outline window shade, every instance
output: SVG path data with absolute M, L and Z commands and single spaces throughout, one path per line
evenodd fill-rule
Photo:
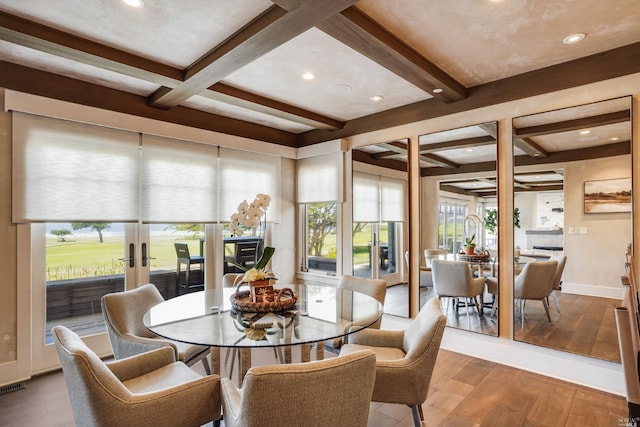
M 353 173 L 353 222 L 380 222 L 380 176 L 355 171 Z
M 271 196 L 271 203 L 267 211 L 266 218 L 268 222 L 280 222 L 280 189 L 281 161 L 279 156 L 272 156 L 263 154 L 224 148 L 220 148 L 220 166 L 221 170 L 220 181 L 220 195 L 221 221 L 229 221 L 231 215 L 236 212 L 239 204 L 245 199 L 249 204 L 254 200 L 257 194 L 265 194 Z
M 14 222 L 75 221 L 116 222 L 136 221 L 138 216 L 139 180 L 138 175 L 139 137 L 137 133 L 122 131 L 101 127 L 13 112 L 13 185 L 12 198 Z
M 143 222 L 175 222 L 210 223 L 218 220 L 217 190 L 218 147 L 153 136 L 144 135 L 142 143 L 141 178 L 143 191 L 141 193 L 141 218 Z
M 342 152 L 332 153 L 298 160 L 297 165 L 297 203 L 339 202 L 343 202 L 343 172 L 344 156 Z
M 386 177 L 381 177 L 381 220 L 391 222 L 400 222 L 404 221 L 405 203 L 405 183 L 403 180 Z

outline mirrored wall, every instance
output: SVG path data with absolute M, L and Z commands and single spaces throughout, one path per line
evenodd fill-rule
M 498 332 L 498 319 L 497 302 L 498 298 L 497 273 L 498 240 L 497 231 L 497 197 L 496 193 L 497 123 L 491 122 L 419 136 L 419 145 L 421 208 L 420 299 L 421 306 L 436 294 L 440 295 L 448 326 L 496 336 Z M 436 258 L 445 262 L 438 262 L 438 271 L 434 271 L 433 262 Z
M 611 100 L 515 118 L 513 122 L 514 137 L 514 205 L 519 211 L 519 226 L 514 228 L 515 251 L 514 270 L 514 340 L 612 361 L 620 361 L 613 307 L 619 305 L 621 296 L 620 277 L 624 271 L 624 256 L 627 245 L 632 242 L 631 161 L 631 96 Z M 545 272 L 544 262 L 556 260 L 556 265 L 547 267 L 552 273 Z
M 353 275 L 360 277 L 384 279 L 388 285 L 385 303 L 385 313 L 403 317 L 409 317 L 409 304 L 408 267 L 406 253 L 408 228 L 407 223 L 408 200 L 407 193 L 407 140 L 404 139 L 361 147 L 353 150 L 352 176 L 353 188 L 353 206 L 352 253 Z

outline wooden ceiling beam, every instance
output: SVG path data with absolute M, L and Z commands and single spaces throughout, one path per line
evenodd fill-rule
M 526 155 L 515 156 L 515 166 L 533 165 L 586 160 L 610 157 L 629 154 L 631 153 L 631 141 L 623 141 L 615 143 L 580 149 L 568 150 L 557 152 L 550 152 L 548 156 L 544 158 L 534 158 Z
M 466 97 L 466 88 L 452 77 L 399 39 L 356 7 L 351 7 L 320 23 L 317 27 L 334 38 L 372 60 L 423 90 L 431 96 L 443 102 L 457 101 Z M 442 89 L 441 93 L 434 93 L 434 89 Z
M 429 154 L 419 154 L 419 160 L 422 161 L 427 162 L 434 165 L 434 166 L 448 168 L 456 168 L 460 167 L 460 164 L 454 162 L 437 155 L 428 153 Z
M 115 72 L 166 87 L 174 87 L 184 81 L 184 71 L 161 63 L 144 58 L 49 27 L 0 11 L 0 39 L 11 43 Z M 319 114 L 231 87 L 220 83 L 209 88 L 200 94 L 206 98 L 258 112 L 271 115 L 297 123 L 324 130 L 334 130 L 342 128 L 343 123 Z
M 547 157 L 548 155 L 547 151 L 545 150 L 531 139 L 530 138 L 514 137 L 513 141 L 515 146 L 523 151 L 527 154 L 533 157 Z
M 260 57 L 357 2 L 357 0 L 326 0 L 316 1 L 296 2 L 297 6 L 288 12 L 278 6 L 274 5 L 250 23 L 189 67 L 186 73 L 185 81 L 174 88 L 160 88 L 148 98 L 149 104 L 157 108 L 169 109 L 174 107 L 190 97 L 221 81 L 225 77 L 254 61 Z
M 481 146 L 496 144 L 494 137 L 486 135 L 488 136 L 482 136 L 466 138 L 437 143 L 429 143 L 420 145 L 420 154 L 423 154 L 441 151 L 451 149 L 456 149 L 471 148 Z
M 521 139 L 558 133 L 572 131 L 618 123 L 626 122 L 630 120 L 630 109 L 583 118 L 564 121 L 514 129 L 514 136 Z

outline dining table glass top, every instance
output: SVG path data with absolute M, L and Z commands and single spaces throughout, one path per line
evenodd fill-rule
M 189 293 L 163 302 L 150 309 L 145 315 L 143 321 L 145 326 L 154 333 L 165 338 L 188 343 L 218 347 L 275 347 L 318 342 L 343 336 L 369 326 L 377 321 L 383 313 L 383 306 L 374 298 L 362 293 L 315 284 L 295 285 L 286 284 L 275 288 L 291 288 L 298 298 L 294 307 L 286 311 L 259 313 L 240 312 L 232 308 L 230 298 L 236 288 L 227 288 Z

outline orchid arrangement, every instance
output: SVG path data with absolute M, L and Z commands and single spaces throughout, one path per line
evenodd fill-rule
M 255 235 L 257 228 L 261 226 L 261 221 L 264 216 L 265 228 L 266 226 L 266 213 L 271 201 L 271 196 L 264 194 L 257 194 L 251 205 L 245 200 L 240 203 L 237 210 L 233 215 L 231 215 L 229 228 L 234 236 L 242 236 L 245 231 L 252 230 L 254 235 Z

